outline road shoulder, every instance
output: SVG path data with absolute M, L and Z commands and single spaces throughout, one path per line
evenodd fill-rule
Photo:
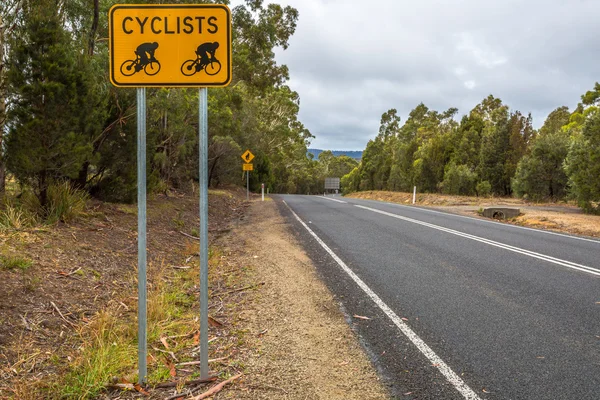
M 297 399 L 387 399 L 389 396 L 368 359 L 330 292 L 317 276 L 314 265 L 291 233 L 273 201 L 253 202 L 247 213 L 247 220 L 233 231 L 229 239 L 232 243 L 243 244 L 240 255 L 246 258 L 244 262 L 253 270 L 255 281 L 263 283 L 240 317 L 253 335 L 248 340 L 250 354 L 244 357 L 247 384 L 226 392 L 226 398 L 237 398 L 270 399 L 274 398 Z

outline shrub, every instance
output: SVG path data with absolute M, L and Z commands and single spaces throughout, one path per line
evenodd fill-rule
M 443 193 L 455 195 L 471 195 L 475 193 L 476 189 L 475 183 L 477 178 L 477 174 L 465 165 L 456 165 L 452 162 L 447 168 L 444 175 L 444 180 L 441 186 Z
M 44 213 L 46 221 L 50 223 L 54 223 L 59 221 L 64 222 L 70 222 L 80 215 L 84 213 L 89 196 L 87 193 L 73 188 L 67 181 L 62 183 L 49 186 L 48 194 L 48 205 Z
M 480 181 L 476 186 L 476 188 L 477 196 L 484 197 L 489 197 L 491 193 L 491 184 L 487 181 Z
M 576 200 L 579 206 L 589 213 L 600 214 L 600 181 L 598 177 L 600 173 L 600 111 L 595 111 L 588 119 L 585 123 L 581 134 L 575 137 L 571 144 L 565 163 L 565 168 L 569 178 L 571 196 Z
M 35 223 L 35 218 L 21 208 L 15 206 L 7 205 L 5 210 L 0 213 L 0 229 L 4 230 L 7 229 L 22 229 L 30 226 Z

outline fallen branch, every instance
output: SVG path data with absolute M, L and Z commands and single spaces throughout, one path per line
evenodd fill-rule
M 125 390 L 135 390 L 134 384 L 130 383 L 114 383 L 108 385 L 109 388 L 113 388 Z
M 180 399 L 186 396 L 194 394 L 192 390 L 190 390 L 186 393 L 178 393 L 174 395 L 168 397 L 163 400 L 171 400 Z
M 266 329 L 265 329 L 257 334 L 258 337 L 260 337 L 268 332 L 268 328 Z
M 50 301 L 51 304 L 59 314 L 64 321 L 68 323 L 71 327 L 75 328 L 75 324 L 70 321 L 67 320 L 59 309 L 54 302 Z
M 69 277 L 73 279 L 79 280 L 79 281 L 83 282 L 83 280 L 73 275 L 82 269 L 81 267 L 80 267 L 76 269 L 68 273 L 67 273 L 63 271 L 56 271 L 56 273 L 57 273 L 63 277 Z
M 172 266 L 170 267 L 174 269 L 185 270 L 190 269 L 193 267 L 189 266 Z
M 257 284 L 251 285 L 237 289 L 228 291 L 222 294 L 225 295 L 229 294 L 246 290 L 251 289 L 256 287 L 261 286 L 265 284 L 265 282 L 262 282 Z
M 213 317 L 209 315 L 208 318 L 208 322 L 210 326 L 217 327 L 223 327 L 224 325 L 225 324 L 221 322 Z
M 190 362 L 185 362 L 176 364 L 177 367 L 184 366 L 188 366 L 197 365 L 201 364 L 201 361 L 188 361 Z M 230 358 L 230 356 L 226 356 L 226 357 L 217 358 L 208 360 L 208 363 L 211 363 L 225 360 L 229 358 Z
M 177 231 L 181 234 L 187 237 L 191 238 L 195 240 L 200 240 L 200 238 L 186 233 L 181 231 Z
M 197 396 L 192 398 L 192 400 L 201 400 L 212 396 L 222 390 L 225 385 L 232 382 L 237 379 L 241 377 L 243 374 L 238 374 L 224 381 L 217 385 L 216 385 L 207 391 Z
M 63 276 L 68 277 L 76 273 L 82 269 L 81 267 L 78 268 L 68 273 L 66 273 L 62 271 L 57 271 L 57 273 Z
M 159 349 L 153 346 L 151 347 L 156 351 L 161 352 L 167 354 L 171 356 L 175 362 L 179 362 L 179 361 L 176 357 L 174 353 L 170 351 L 166 351 L 161 349 Z
M 172 339 L 184 337 L 192 337 L 194 334 L 193 330 L 192 332 L 185 334 L 170 336 L 165 337 L 168 339 Z
M 118 303 L 124 307 L 126 311 L 129 311 L 129 307 L 124 303 L 121 301 L 117 301 Z
M 202 389 L 202 383 L 201 383 L 196 386 L 189 389 L 185 392 L 181 392 L 175 395 L 173 395 L 163 400 L 173 400 L 178 399 L 178 400 L 187 396 L 191 396 L 196 392 L 197 392 Z

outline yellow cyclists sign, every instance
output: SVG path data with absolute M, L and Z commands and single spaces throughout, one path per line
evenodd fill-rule
M 120 4 L 112 7 L 109 13 L 110 80 L 115 86 L 126 87 L 214 87 L 226 86 L 230 83 L 232 76 L 231 45 L 231 13 L 227 5 L 213 4 L 183 5 L 130 5 Z

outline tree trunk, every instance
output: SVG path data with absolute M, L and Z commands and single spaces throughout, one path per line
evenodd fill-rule
M 83 190 L 85 187 L 88 181 L 88 175 L 90 163 L 89 161 L 85 161 L 82 165 L 77 178 L 74 182 L 76 188 Z
M 214 170 L 216 166 L 219 159 L 219 157 L 217 156 L 214 161 L 210 169 L 208 179 L 208 187 L 210 187 L 213 176 Z
M 99 15 L 99 0 L 93 0 L 94 2 L 93 19 L 91 27 L 90 32 L 88 47 L 88 55 L 93 57 L 95 46 L 95 38 L 98 27 Z
M 4 52 L 5 46 L 5 29 L 4 22 L 0 14 L 0 194 L 5 193 L 5 168 L 4 155 L 2 151 L 6 116 L 6 92 L 5 69 L 5 56 Z
M 41 208 L 45 214 L 45 212 L 46 206 L 48 202 L 48 191 L 47 172 L 43 170 L 40 174 L 39 179 L 39 193 L 38 198 L 40 202 Z

